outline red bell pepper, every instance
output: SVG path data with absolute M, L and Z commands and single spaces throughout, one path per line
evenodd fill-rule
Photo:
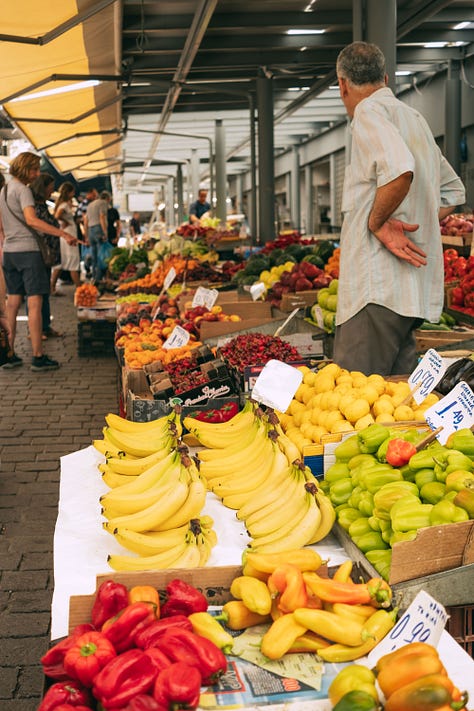
M 61 640 L 47 651 L 40 659 L 43 669 L 43 673 L 50 678 L 60 681 L 65 681 L 70 679 L 70 675 L 68 675 L 64 668 L 64 658 L 66 653 L 75 642 L 75 639 L 85 633 L 94 629 L 91 624 L 83 624 L 75 627 L 72 633 L 67 637 Z
M 118 708 L 111 708 L 106 711 L 163 711 L 161 706 L 154 698 L 154 697 L 148 694 L 139 694 L 131 699 L 131 701 L 125 706 Z
M 156 665 L 158 672 L 167 667 L 171 665 L 171 660 L 165 655 L 163 651 L 155 647 L 151 647 L 143 651 L 150 657 Z
M 38 708 L 37 711 L 55 711 L 57 707 L 63 704 L 68 704 L 74 707 L 79 707 L 84 706 L 90 709 L 92 700 L 88 689 L 81 686 L 79 682 L 70 680 L 65 682 L 58 682 L 49 687 Z
M 157 642 L 156 647 L 162 651 L 173 662 L 182 662 L 199 670 L 204 684 L 213 684 L 227 669 L 227 661 L 223 652 L 211 641 L 186 630 L 177 628 L 173 628 L 166 631 Z
M 158 667 L 152 658 L 140 649 L 131 649 L 112 659 L 97 675 L 94 680 L 93 693 L 96 699 L 98 699 L 105 709 L 121 708 L 131 701 L 133 697 L 139 694 L 145 694 L 152 688 L 158 672 Z
M 194 709 L 198 707 L 200 698 L 201 678 L 201 674 L 197 668 L 189 666 L 181 661 L 173 664 L 168 668 L 159 673 L 154 686 L 154 697 L 159 704 L 162 711 L 177 711 L 180 709 Z
M 176 578 L 171 581 L 166 587 L 167 598 L 161 609 L 161 617 L 167 617 L 179 614 L 188 615 L 194 612 L 207 611 L 208 605 L 206 598 L 199 590 L 180 579 Z
M 413 443 L 400 438 L 389 439 L 386 455 L 386 460 L 392 467 L 401 467 L 407 464 L 412 456 L 417 452 L 415 445 Z
M 105 622 L 101 630 L 104 635 L 113 645 L 118 654 L 135 646 L 134 637 L 141 630 L 146 628 L 156 619 L 155 614 L 155 605 L 145 602 L 135 602 L 122 609 L 115 617 L 110 619 Z
M 82 705 L 76 706 L 69 703 L 65 703 L 59 705 L 54 708 L 54 711 L 92 711 L 92 707 Z
M 93 626 L 100 631 L 105 621 L 115 616 L 124 608 L 129 604 L 128 591 L 124 585 L 110 580 L 103 582 L 97 591 L 94 601 L 91 613 L 91 619 Z
M 117 655 L 114 646 L 101 632 L 93 631 L 84 634 L 76 638 L 75 642 L 66 653 L 64 660 L 64 668 L 71 678 L 77 679 L 85 686 L 91 687 L 94 679 L 98 672 L 112 659 Z
M 168 617 L 162 618 L 154 621 L 144 629 L 140 629 L 134 636 L 134 641 L 136 646 L 142 649 L 147 649 L 155 646 L 156 641 L 159 639 L 166 630 L 174 627 L 178 627 L 192 631 L 193 629 L 192 625 L 187 616 L 183 615 L 173 615 Z

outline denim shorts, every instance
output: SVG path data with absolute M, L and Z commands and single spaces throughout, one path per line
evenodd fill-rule
M 7 294 L 29 296 L 49 294 L 50 290 L 50 281 L 48 277 L 48 272 L 40 252 L 31 251 L 27 252 L 3 252 L 3 268 L 7 290 Z

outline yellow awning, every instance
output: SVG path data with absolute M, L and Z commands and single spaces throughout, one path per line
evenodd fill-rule
M 121 59 L 120 55 L 121 39 L 120 2 L 111 0 L 51 0 L 47 3 L 39 3 L 35 0 L 15 0 L 2 9 L 0 44 L 0 101 L 6 114 L 38 151 L 44 152 L 57 170 L 62 173 L 71 172 L 77 180 L 89 179 L 97 175 L 118 172 L 121 162 L 121 85 L 117 80 L 120 74 Z

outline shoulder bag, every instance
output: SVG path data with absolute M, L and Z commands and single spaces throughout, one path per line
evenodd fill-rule
M 49 239 L 50 235 L 44 235 L 39 233 L 28 225 L 24 220 L 18 217 L 11 209 L 8 204 L 7 197 L 7 185 L 4 189 L 5 204 L 10 213 L 20 222 L 24 225 L 35 238 L 37 243 L 46 267 L 50 268 L 60 263 L 60 238 L 53 236 Z

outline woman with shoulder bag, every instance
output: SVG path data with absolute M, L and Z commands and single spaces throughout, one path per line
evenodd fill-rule
M 35 212 L 35 202 L 29 184 L 40 175 L 40 157 L 30 152 L 22 152 L 12 160 L 9 171 L 12 178 L 0 194 L 0 214 L 5 236 L 3 247 L 3 267 L 7 290 L 7 312 L 11 333 L 11 352 L 3 368 L 12 368 L 23 365 L 23 361 L 14 352 L 16 329 L 16 319 L 23 298 L 27 298 L 28 308 L 28 321 L 32 350 L 31 370 L 35 371 L 56 370 L 60 364 L 43 353 L 41 308 L 44 293 L 49 293 L 50 287 L 48 273 L 40 249 L 36 232 L 61 238 L 72 244 L 78 241 L 68 233 L 38 218 Z
M 57 292 L 56 286 L 59 275 L 62 270 L 70 272 L 71 278 L 76 288 L 81 285 L 80 274 L 80 254 L 78 245 L 69 245 L 65 241 L 61 241 L 60 248 L 61 256 L 59 265 L 53 269 L 51 284 L 51 294 L 60 296 L 63 295 Z M 75 193 L 75 187 L 71 182 L 65 181 L 59 188 L 59 194 L 55 204 L 54 216 L 64 230 L 73 236 L 77 236 L 77 228 L 74 215 L 73 204 L 73 200 Z

